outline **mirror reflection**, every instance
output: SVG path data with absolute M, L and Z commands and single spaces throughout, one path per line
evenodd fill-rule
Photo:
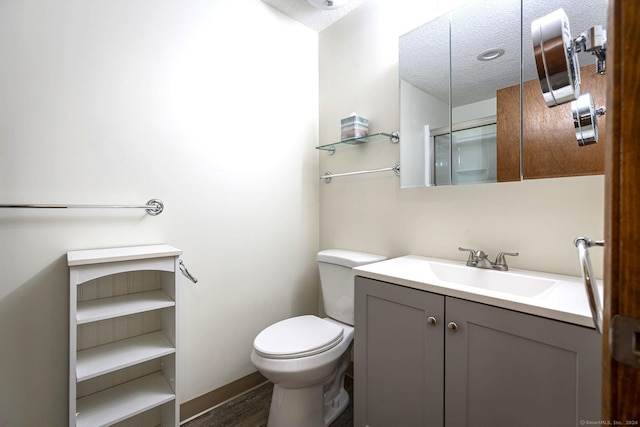
M 505 143 L 511 143 L 518 151 L 519 133 L 505 135 L 498 116 L 498 92 L 501 88 L 520 84 L 521 45 L 519 37 L 521 26 L 520 0 L 482 0 L 470 2 L 450 13 L 451 36 L 452 140 L 460 139 L 460 143 L 453 151 L 452 184 L 493 182 L 519 179 L 519 162 L 515 164 L 513 176 L 508 176 L 512 169 L 503 155 Z M 460 129 L 464 129 L 463 136 L 459 136 Z
M 400 132 L 402 139 L 400 150 L 400 163 L 402 167 L 400 178 L 402 188 L 419 187 L 433 184 L 434 170 L 435 166 L 432 130 L 445 129 L 444 135 L 450 122 L 450 83 L 450 67 L 449 54 L 450 50 L 449 19 L 448 15 L 444 15 L 426 24 L 421 26 L 400 38 L 400 58 L 399 62 L 400 84 L 401 114 Z M 439 160 L 445 163 L 439 167 L 448 166 L 450 159 Z
M 594 25 L 606 23 L 606 0 L 581 1 L 578 6 L 567 0 L 474 0 L 400 37 L 400 79 L 402 188 L 441 185 L 513 181 L 527 179 L 604 173 L 604 143 L 578 148 L 571 108 L 568 104 L 550 108 L 544 102 L 534 62 L 530 27 L 534 20 L 561 7 L 565 10 L 576 34 Z M 583 93 L 588 92 L 593 96 L 596 108 L 606 103 L 605 78 L 594 73 L 595 59 L 588 55 L 580 57 Z
M 527 18 L 523 24 L 523 47 L 529 52 L 523 56 L 522 113 L 522 148 L 523 178 L 527 179 L 604 174 L 604 142 L 581 146 L 576 138 L 571 102 L 549 108 L 543 98 L 532 50 L 531 26 L 532 22 L 561 8 L 566 12 L 571 32 L 574 38 L 584 31 L 596 25 L 607 26 L 607 0 L 585 0 L 581 1 L 549 0 L 542 2 L 535 0 L 523 0 L 523 15 Z M 588 53 L 580 53 L 576 56 L 577 66 L 580 71 L 580 94 L 590 93 L 596 109 L 606 104 L 606 77 L 596 73 L 596 65 L 597 57 Z M 598 125 L 601 135 L 606 131 L 605 120 L 599 120 Z

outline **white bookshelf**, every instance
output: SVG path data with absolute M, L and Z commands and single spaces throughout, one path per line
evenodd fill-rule
M 155 245 L 67 252 L 70 275 L 70 365 L 69 410 L 70 426 L 108 426 L 135 418 L 136 426 L 177 426 L 179 419 L 177 392 L 177 315 L 178 301 L 176 292 L 179 250 L 166 245 Z

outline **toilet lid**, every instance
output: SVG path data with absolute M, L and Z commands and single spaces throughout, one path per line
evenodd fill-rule
M 263 330 L 254 340 L 254 349 L 261 357 L 280 359 L 298 358 L 314 355 L 325 351 L 335 346 L 343 339 L 343 328 L 338 325 L 312 315 L 305 315 L 283 320 L 272 325 Z

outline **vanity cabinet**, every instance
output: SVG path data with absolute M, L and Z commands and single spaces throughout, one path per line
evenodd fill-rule
M 354 347 L 355 390 L 354 395 L 355 410 L 354 415 L 355 426 L 443 426 L 444 384 L 444 330 L 441 326 L 445 312 L 445 296 L 400 287 L 356 276 Z M 436 326 L 427 323 L 430 317 L 435 318 Z
M 580 420 L 600 420 L 601 360 L 601 339 L 595 330 L 558 321 L 361 277 L 356 277 L 355 298 L 355 402 L 354 418 L 356 427 L 413 426 L 478 426 L 564 426 L 579 425 Z
M 67 252 L 70 277 L 70 296 L 69 425 L 93 427 L 117 424 L 143 426 L 177 426 L 179 418 L 177 394 L 177 359 L 178 337 L 177 318 L 178 296 L 176 292 L 179 250 L 166 245 L 102 249 Z

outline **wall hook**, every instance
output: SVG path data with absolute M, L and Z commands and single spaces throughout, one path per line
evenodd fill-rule
M 182 259 L 179 259 L 179 268 L 182 274 L 194 283 L 198 283 L 198 279 L 193 276 L 188 270 L 185 265 Z

